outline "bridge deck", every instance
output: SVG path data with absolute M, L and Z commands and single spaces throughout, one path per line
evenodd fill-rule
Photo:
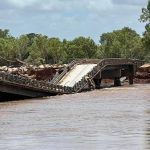
M 77 82 L 81 81 L 81 79 L 91 71 L 97 64 L 80 64 L 78 65 L 79 64 L 75 65 L 75 67 L 69 71 L 68 72 L 59 82 L 58 85 L 73 87 Z

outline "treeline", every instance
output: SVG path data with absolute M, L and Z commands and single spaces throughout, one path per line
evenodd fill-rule
M 59 38 L 50 38 L 44 35 L 31 33 L 31 34 L 22 35 L 18 38 L 13 37 L 9 34 L 9 30 L 0 30 L 0 56 L 8 60 L 15 60 L 16 58 L 22 61 L 29 63 L 35 64 L 52 63 L 50 64 L 57 63 L 67 63 L 72 60 L 78 58 L 132 58 L 146 60 L 148 61 L 150 56 L 148 55 L 146 50 L 143 46 L 142 38 L 133 30 L 127 27 L 123 28 L 124 29 L 114 31 L 110 33 L 105 33 L 101 35 L 100 40 L 100 44 L 96 44 L 91 38 L 82 37 L 78 37 L 73 40 L 69 41 L 65 39 L 61 41 Z
M 97 59 L 104 58 L 128 58 L 139 59 L 144 60 L 148 62 L 150 61 L 150 1 L 148 1 L 148 7 L 142 9 L 142 14 L 140 20 L 143 22 L 147 22 L 145 29 L 146 29 L 142 37 L 138 34 L 132 29 L 128 27 L 125 27 L 119 30 L 115 30 L 114 32 L 104 33 L 100 36 L 99 43 L 100 44 L 96 44 L 93 39 L 85 37 L 78 37 L 72 40 L 65 40 L 67 39 L 61 40 L 55 37 L 51 38 L 44 35 L 32 33 L 19 36 L 21 37 L 16 38 L 12 36 L 7 29 L 4 30 L 0 29 L 0 56 L 5 59 L 10 60 L 14 60 L 18 59 L 24 62 L 35 64 L 45 64 L 63 63 L 67 63 L 74 59 L 79 58 L 99 58 Z

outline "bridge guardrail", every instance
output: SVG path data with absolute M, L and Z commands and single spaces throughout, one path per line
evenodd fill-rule
M 2 81 L 6 83 L 12 84 L 26 88 L 32 89 L 35 90 L 39 90 L 45 92 L 49 92 L 60 93 L 60 94 L 65 92 L 65 90 L 65 88 L 63 86 L 59 85 L 56 85 L 50 84 L 47 82 L 42 81 L 38 81 L 34 79 L 30 79 L 23 77 L 11 74 L 9 74 L 4 72 L 0 72 L 0 81 Z M 71 90 L 68 87 L 66 89 L 68 89 L 70 90 L 68 90 L 66 90 L 66 91 L 70 91 Z

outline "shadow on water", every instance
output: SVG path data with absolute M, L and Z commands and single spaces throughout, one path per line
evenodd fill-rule
M 17 101 L 15 100 L 19 101 L 20 100 L 25 100 L 32 99 L 32 100 L 36 98 L 30 97 L 29 97 L 21 95 L 12 94 L 8 93 L 0 92 L 0 102 Z M 115 85 L 108 83 L 110 84 L 105 84 L 107 83 L 103 84 L 102 85 L 100 89 L 111 88 L 115 87 L 113 86 Z M 85 92 L 89 92 L 91 91 L 84 90 L 80 93 Z M 56 94 L 52 94 L 49 96 L 56 96 Z M 43 97 L 38 97 L 41 98 Z M 36 99 L 37 101 L 37 98 Z
M 27 99 L 31 98 L 29 97 L 27 97 L 25 96 L 12 94 L 4 93 L 1 92 L 0 95 L 0 102 L 4 102 L 13 101 Z

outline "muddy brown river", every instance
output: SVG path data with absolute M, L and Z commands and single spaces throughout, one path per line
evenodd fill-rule
M 64 95 L 39 99 L 25 100 L 21 101 L 3 102 L 0 103 L 0 150 L 149 150 L 150 148 L 150 84 L 143 85 L 138 85 L 109 88 L 102 89 L 88 92 L 70 95 Z

